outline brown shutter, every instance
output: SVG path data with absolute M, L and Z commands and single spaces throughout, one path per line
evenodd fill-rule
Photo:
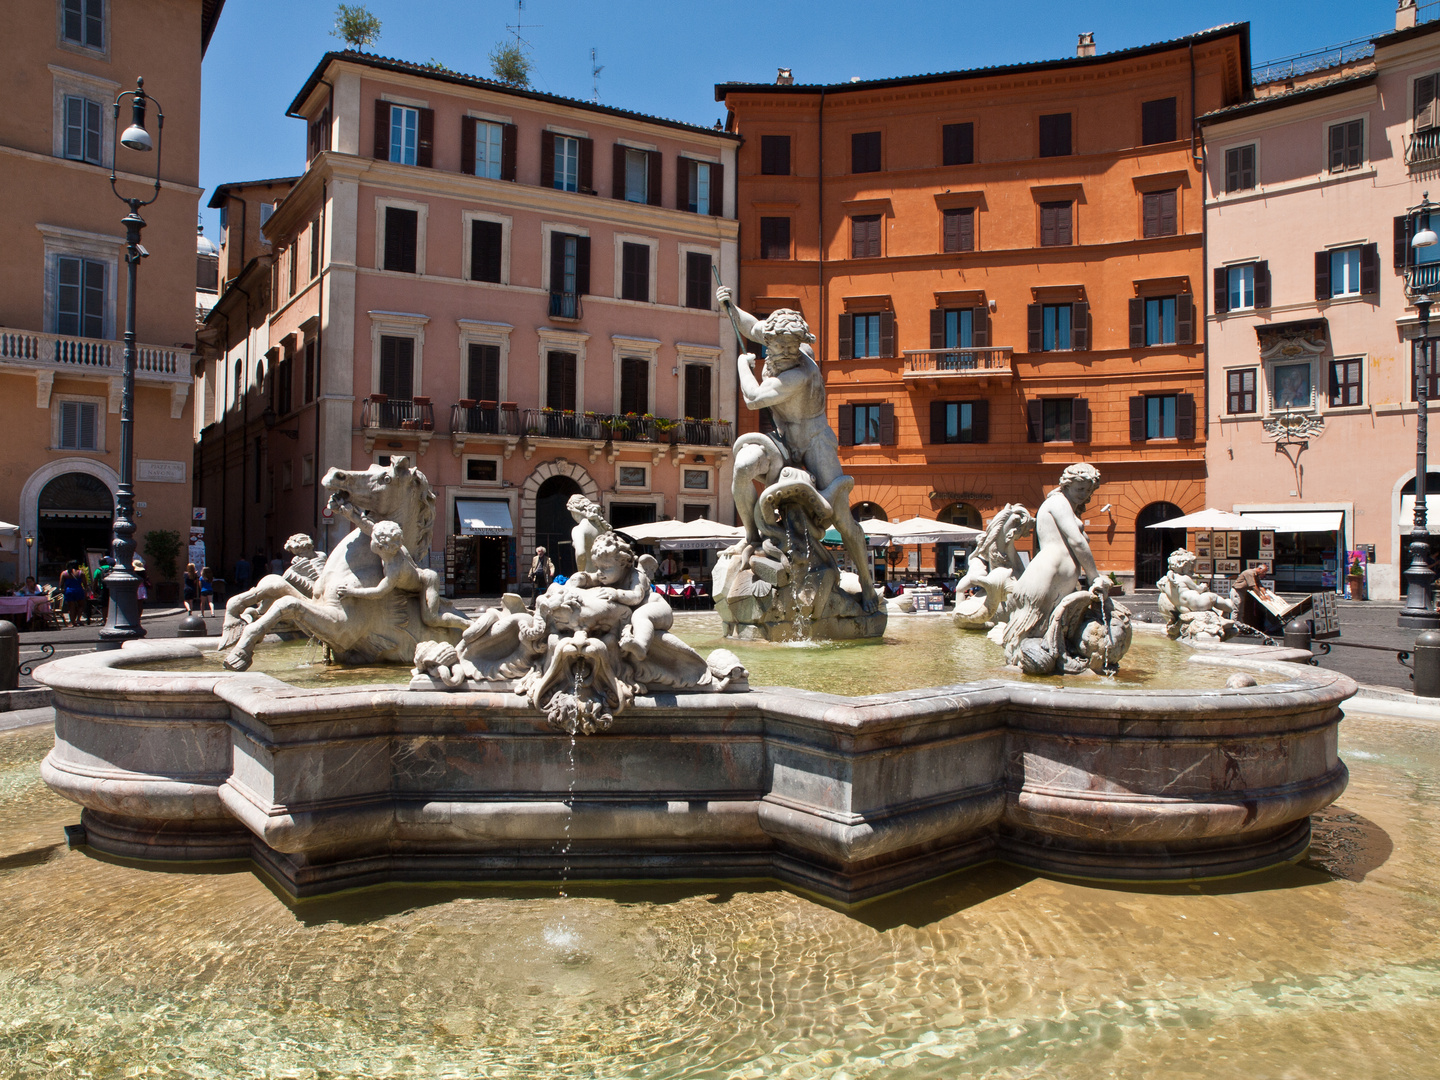
M 617 142 L 612 148 L 613 157 L 612 180 L 612 198 L 622 201 L 625 197 L 626 163 L 627 148 Z
M 959 212 L 959 250 L 968 252 L 975 250 L 975 221 L 977 212 L 973 209 Z
M 516 166 L 518 130 L 516 125 L 508 123 L 503 125 L 502 136 L 502 152 L 501 179 L 507 181 L 516 181 Z
M 433 168 L 434 132 L 434 110 L 421 107 L 418 111 L 419 116 L 417 154 L 416 164 L 420 167 Z
M 1437 75 L 1418 77 L 1414 85 L 1414 110 L 1413 114 L 1416 130 L 1423 130 L 1437 126 Z
M 1226 313 L 1228 309 L 1228 273 L 1225 267 L 1217 267 L 1213 273 L 1213 308 L 1216 313 Z
M 1090 412 L 1087 398 L 1077 397 L 1072 400 L 1072 441 L 1078 443 L 1090 443 L 1091 435 Z
M 838 329 L 839 359 L 853 359 L 853 320 L 854 316 L 848 313 L 841 313 L 839 317 Z
M 1271 277 L 1268 267 L 1268 261 L 1263 260 L 1256 263 L 1254 272 L 1255 308 L 1269 308 L 1271 304 Z
M 1196 418 L 1195 399 L 1193 394 L 1183 393 L 1177 395 L 1176 420 L 1176 435 L 1178 440 L 1194 440 L 1196 436 Z
M 1230 193 L 1241 189 L 1241 165 L 1243 148 L 1235 148 L 1226 151 L 1226 168 L 1225 191 Z
M 979 443 L 988 442 L 988 399 L 981 399 L 972 402 L 972 442 Z
M 461 172 L 467 175 L 474 175 L 476 163 L 476 122 L 472 117 L 462 116 L 460 121 L 461 147 Z
M 591 241 L 589 236 L 577 237 L 576 274 L 576 289 L 577 295 L 587 295 L 591 293 L 590 269 Z
M 1378 278 L 1378 244 L 1365 244 L 1361 249 L 1360 274 L 1360 293 L 1368 295 L 1378 293 L 1379 289 Z
M 677 156 L 676 187 L 676 210 L 687 211 L 689 204 L 689 190 L 690 174 L 694 163 L 689 159 L 682 156 Z
M 1315 272 L 1315 298 L 1318 301 L 1331 299 L 1330 260 L 1330 252 L 1326 251 L 1315 252 L 1314 262 Z
M 1027 352 L 1037 353 L 1043 350 L 1043 306 L 1039 304 L 1028 304 L 1027 309 Z
M 1040 242 L 1042 246 L 1052 246 L 1057 243 L 1056 236 L 1057 210 L 1052 206 L 1041 206 L 1041 235 Z
M 1066 203 L 1057 208 L 1056 243 L 1063 246 L 1067 246 L 1073 244 L 1073 203 Z
M 661 189 L 662 183 L 663 155 L 658 152 L 648 152 L 648 184 L 647 199 L 648 205 L 658 206 L 662 205 Z
M 1194 343 L 1194 307 L 1191 296 L 1187 294 L 1179 294 L 1176 298 L 1176 343 L 1186 345 Z
M 1178 194 L 1175 190 L 1160 193 L 1160 235 L 1176 235 L 1178 231 Z
M 946 442 L 946 427 L 945 423 L 947 402 L 942 401 L 931 401 L 930 406 L 930 443 L 939 444 Z
M 930 349 L 939 349 L 945 347 L 944 334 L 945 310 L 940 308 L 930 310 Z
M 374 159 L 382 161 L 388 161 L 390 138 L 391 107 L 389 102 L 377 98 L 375 102 Z
M 723 165 L 719 163 L 710 163 L 710 215 L 715 216 L 724 216 L 724 172 Z
M 854 407 L 848 403 L 843 403 L 839 406 L 838 423 L 838 442 L 844 446 L 853 446 L 855 442 L 854 435 Z
M 895 410 L 893 403 L 886 402 L 880 405 L 880 444 L 886 446 L 896 445 L 896 433 Z
M 879 355 L 883 357 L 893 357 L 895 353 L 895 320 L 893 311 L 882 311 L 879 316 L 880 340 L 880 350 Z
M 579 193 L 594 194 L 593 168 L 594 145 L 593 140 L 582 137 L 579 141 L 578 186 Z
M 552 293 L 558 293 L 563 291 L 564 281 L 564 248 L 565 234 L 552 232 L 550 236 L 550 265 L 549 288 Z
M 1134 297 L 1129 299 L 1129 347 L 1133 349 L 1145 347 L 1145 299 L 1140 297 Z
M 1039 399 L 1034 399 L 1027 402 L 1027 441 L 1031 443 L 1039 443 L 1043 441 L 1043 402 Z
M 947 253 L 957 252 L 961 250 L 960 231 L 960 224 L 961 212 L 954 210 L 947 210 L 942 213 L 943 227 L 943 251 Z
M 1161 235 L 1161 218 L 1160 193 L 1143 193 L 1142 200 L 1142 236 L 1148 238 Z
M 1072 303 L 1071 332 L 1071 348 L 1075 351 L 1086 351 L 1090 350 L 1089 333 L 1089 304 L 1085 301 L 1077 301 Z
M 1413 232 L 1413 219 L 1409 214 L 1394 217 L 1394 238 L 1393 269 L 1402 270 L 1409 264 L 1410 252 L 1410 243 Z
M 974 307 L 972 311 L 972 345 L 976 348 L 988 348 L 989 334 L 988 306 L 982 304 Z
M 1131 442 L 1146 442 L 1146 398 L 1142 395 L 1129 397 L 1129 436 Z
M 541 132 L 541 165 L 540 186 L 547 188 L 553 188 L 554 184 L 555 158 L 555 134 L 547 130 Z

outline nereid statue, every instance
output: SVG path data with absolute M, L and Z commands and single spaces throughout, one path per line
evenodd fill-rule
M 1007 593 L 1007 586 L 1024 571 L 1024 567 L 1015 547 L 1015 542 L 1032 531 L 1035 522 L 1026 508 L 1018 503 L 1008 504 L 993 517 L 970 556 L 966 572 L 956 585 L 954 618 L 958 626 L 966 628 L 983 628 L 996 621 Z M 978 595 L 968 595 L 971 588 L 978 588 L 983 591 Z
M 1186 549 L 1177 549 L 1168 558 L 1168 572 L 1156 582 L 1159 593 L 1157 605 L 1167 622 L 1167 632 L 1172 639 L 1206 642 L 1224 641 L 1239 633 L 1239 625 L 1233 620 L 1234 608 L 1232 601 L 1202 588 L 1193 577 L 1198 556 Z

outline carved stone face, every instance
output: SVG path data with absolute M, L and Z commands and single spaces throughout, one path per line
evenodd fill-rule
M 1179 574 L 1190 575 L 1195 567 L 1198 557 L 1187 549 L 1178 549 L 1169 556 L 1168 566 L 1171 571 Z

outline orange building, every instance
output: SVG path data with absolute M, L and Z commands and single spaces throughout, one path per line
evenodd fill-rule
M 978 526 L 1008 501 L 1036 507 L 1068 462 L 1086 459 L 1104 478 L 1086 518 L 1099 565 L 1146 586 L 1163 570 L 1164 534 L 1143 527 L 1204 505 L 1204 272 L 1201 152 L 1193 133 L 1195 115 L 1246 99 L 1250 92 L 1248 24 L 1236 24 L 1168 42 L 1097 55 L 1087 34 L 1074 58 L 978 70 L 833 85 L 721 84 L 715 94 L 730 110 L 728 125 L 744 137 L 737 164 L 741 252 L 740 303 L 760 315 L 784 305 L 801 309 L 817 335 L 816 355 L 826 376 L 831 420 L 839 436 L 860 514 L 897 520 L 919 514 Z M 923 569 L 948 570 L 949 551 L 925 552 Z

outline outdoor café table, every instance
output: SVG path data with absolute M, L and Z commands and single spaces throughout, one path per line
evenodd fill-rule
M 38 614 L 48 614 L 51 609 L 48 599 L 44 596 L 11 596 L 9 597 L 0 597 L 0 617 L 12 621 L 22 620 L 27 624 Z

